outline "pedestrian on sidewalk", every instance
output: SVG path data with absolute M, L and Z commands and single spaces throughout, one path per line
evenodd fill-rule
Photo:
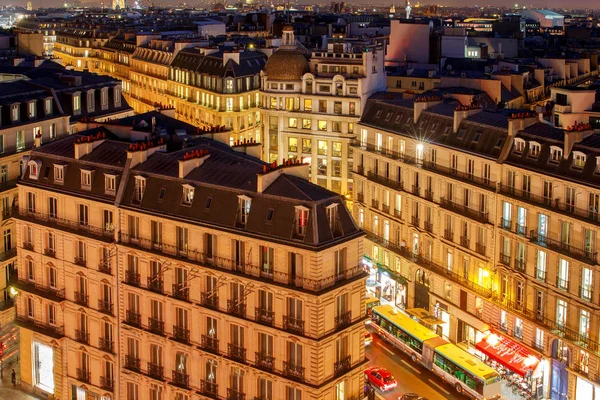
M 11 374 L 11 381 L 14 387 L 15 385 L 16 387 L 16 373 L 14 369 L 12 369 Z

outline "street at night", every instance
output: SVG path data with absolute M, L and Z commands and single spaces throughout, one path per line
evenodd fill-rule
M 403 393 L 416 393 L 430 400 L 439 399 L 446 399 L 463 400 L 469 398 L 457 393 L 452 387 L 447 385 L 436 375 L 419 365 L 412 363 L 411 359 L 399 350 L 390 344 L 384 341 L 377 335 L 373 333 L 373 343 L 367 346 L 365 350 L 366 357 L 369 359 L 369 366 L 377 366 L 385 368 L 392 373 L 398 382 L 398 386 L 393 390 L 383 393 L 376 389 L 376 399 L 397 400 Z

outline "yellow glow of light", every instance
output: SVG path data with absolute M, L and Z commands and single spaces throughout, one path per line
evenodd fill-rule
M 424 145 L 422 143 L 418 143 L 416 146 L 416 148 L 418 152 L 422 152 L 424 148 Z
M 9 294 L 11 297 L 15 297 L 18 293 L 18 290 L 16 288 L 12 287 L 11 286 L 9 290 Z
M 526 367 L 528 367 L 536 364 L 539 361 L 536 356 L 530 355 L 523 361 L 523 365 Z
M 485 339 L 488 344 L 493 347 L 496 346 L 499 341 L 499 339 L 497 335 L 495 334 L 491 334 Z

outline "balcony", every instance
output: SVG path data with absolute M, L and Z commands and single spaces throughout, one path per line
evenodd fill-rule
M 133 371 L 140 372 L 141 370 L 141 362 L 139 358 L 133 356 L 127 355 L 125 357 L 125 368 Z
M 266 325 L 272 326 L 274 319 L 274 313 L 273 311 L 262 308 L 256 307 L 255 310 L 255 319 L 256 321 Z
M 82 382 L 89 383 L 90 383 L 91 374 L 89 370 L 78 368 L 76 370 L 77 379 Z
M 536 268 L 536 279 L 543 282 L 546 282 L 546 271 L 538 268 Z
M 177 325 L 173 325 L 173 332 L 172 339 L 179 342 L 186 344 L 190 344 L 190 330 L 184 327 Z
M 567 256 L 592 265 L 597 265 L 597 252 L 590 252 L 576 247 L 558 240 L 552 239 L 545 235 L 538 234 L 535 230 L 530 230 L 530 240 L 538 245 L 560 253 Z
M 444 236 L 443 234 L 444 239 L 448 240 L 449 241 L 453 241 L 453 231 L 448 229 L 445 229 L 444 232 Z
M 371 203 L 372 207 L 378 209 L 379 207 L 379 201 L 374 199 L 372 199 Z
M 112 392 L 114 389 L 114 379 L 109 378 L 102 376 L 100 378 L 100 387 L 104 389 Z
M 424 192 L 424 198 L 430 201 L 433 201 L 433 191 L 430 189 L 426 189 Z
M 141 283 L 140 274 L 136 272 L 130 270 L 126 270 L 125 273 L 125 283 L 132 286 L 139 287 Z
M 432 233 L 433 231 L 433 223 L 429 221 L 426 220 L 424 223 L 424 229 L 428 232 Z
M 200 347 L 204 350 L 210 352 L 214 354 L 219 354 L 219 340 L 216 338 L 210 336 L 204 335 L 202 335 L 201 340 L 201 345 Z
M 526 225 L 522 224 L 519 224 L 518 222 L 516 223 L 515 224 L 515 232 L 519 235 L 523 236 L 527 236 L 527 229 Z
M 189 289 L 190 288 L 186 287 L 187 283 L 181 283 L 179 284 L 173 284 L 172 287 L 172 297 L 176 299 L 184 301 L 189 302 Z
M 304 333 L 304 322 L 303 320 L 287 316 L 283 316 L 283 329 L 289 332 L 296 334 L 303 335 Z
M 54 258 L 56 258 L 56 253 L 55 249 L 45 248 L 44 251 L 44 255 Z
M 567 291 L 568 293 L 569 289 L 569 280 L 566 280 L 559 277 L 557 277 L 556 282 L 556 287 L 561 290 Z
M 189 375 L 183 372 L 180 372 L 176 370 L 172 370 L 172 379 L 171 383 L 177 386 L 185 389 L 189 389 Z
M 141 327 L 141 314 L 133 311 L 127 310 L 126 313 L 126 323 L 133 326 L 140 327 Z
M 502 218 L 501 219 L 501 223 L 500 227 L 503 229 L 510 231 L 512 231 L 512 221 L 508 219 Z
M 469 249 L 470 247 L 470 239 L 466 236 L 461 236 L 460 238 L 460 242 L 461 246 L 466 248 Z
M 272 371 L 274 367 L 274 362 L 275 360 L 273 356 L 260 352 L 256 352 L 255 355 L 255 363 L 257 367 L 270 371 Z
M 87 265 L 85 257 L 79 256 L 75 256 L 74 259 L 73 263 L 77 265 L 82 267 L 86 267 Z
M 64 327 L 51 325 L 50 324 L 35 320 L 19 314 L 17 313 L 15 321 L 15 325 L 30 330 L 37 332 L 43 335 L 51 337 L 57 339 L 64 337 Z
M 13 211 L 13 215 L 19 219 L 39 224 L 47 228 L 53 228 L 70 232 L 76 235 L 88 237 L 108 242 L 114 242 L 114 230 L 106 230 L 102 227 L 94 227 L 77 220 L 70 220 L 62 218 L 57 218 L 50 214 L 31 212 L 24 208 Z
M 209 381 L 201 380 L 200 383 L 200 388 L 199 393 L 204 396 L 214 399 L 218 399 L 218 386 L 216 383 Z
M 334 376 L 338 376 L 342 375 L 351 369 L 351 356 L 347 356 L 334 363 Z
M 109 301 L 99 299 L 98 302 L 98 309 L 99 311 L 109 315 L 114 315 L 113 313 L 114 307 L 113 303 L 107 302 Z
M 412 188 L 412 194 L 420 197 L 421 188 L 417 185 L 413 185 Z
M 84 344 L 89 345 L 89 340 L 90 336 L 88 332 L 81 330 L 76 329 L 75 332 L 75 340 L 79 342 Z
M 33 242 L 29 241 L 24 241 L 22 244 L 22 248 L 25 250 L 34 251 L 34 246 Z
M 367 176 L 370 181 L 378 183 L 387 187 L 398 191 L 403 190 L 403 182 L 401 181 L 396 181 L 376 174 L 372 172 L 367 172 Z
M 364 193 L 358 193 L 357 196 L 357 201 L 361 203 L 364 203 Z
M 397 218 L 402 219 L 402 213 L 400 209 L 394 209 L 394 213 L 393 215 Z
M 155 293 L 162 294 L 164 293 L 164 288 L 163 281 L 160 277 L 156 276 L 152 277 L 148 277 L 147 280 L 147 289 Z
M 454 202 L 443 197 L 440 200 L 440 206 L 443 208 L 479 222 L 484 223 L 489 223 L 488 212 L 482 212 Z
M 514 262 L 514 267 L 517 271 L 526 272 L 526 262 L 525 260 L 515 259 Z
M 337 330 L 343 329 L 351 325 L 352 321 L 352 318 L 351 311 L 349 311 L 339 314 L 335 317 L 335 325 Z
M 218 295 L 214 292 L 211 292 L 207 293 L 201 293 L 201 305 L 208 308 L 216 310 L 220 309 L 219 308 L 219 299 Z
M 476 243 L 476 252 L 481 255 L 484 256 L 486 256 L 486 246 L 480 243 Z
M 89 300 L 89 296 L 87 294 L 77 291 L 75 291 L 74 294 L 74 302 L 80 305 L 87 307 L 88 305 Z
M 230 388 L 228 388 L 227 391 L 227 400 L 245 400 L 245 395 L 243 392 Z
M 98 265 L 98 271 L 105 274 L 112 275 L 112 270 L 111 266 L 109 262 L 100 262 Z
M 163 380 L 164 374 L 164 368 L 160 365 L 151 362 L 147 362 L 147 375 L 155 379 L 159 380 Z
M 161 320 L 156 318 L 149 317 L 148 320 L 148 330 L 153 333 L 159 335 L 164 335 L 164 321 Z
M 246 314 L 246 304 L 244 303 L 240 300 L 228 300 L 227 305 L 227 310 L 228 314 L 229 314 L 244 318 Z
M 390 208 L 390 206 L 385 204 L 383 204 L 382 207 L 382 211 L 387 214 L 389 214 Z
M 571 106 L 569 105 L 563 105 L 555 104 L 554 107 L 554 111 L 558 113 L 571 113 Z
M 98 347 L 102 350 L 106 352 L 113 353 L 114 353 L 114 342 L 108 339 L 101 337 L 99 338 Z
M 580 298 L 586 301 L 591 302 L 593 295 L 593 290 L 591 286 L 589 285 L 581 285 L 579 289 Z
M 34 294 L 38 296 L 43 297 L 52 301 L 56 302 L 60 302 L 65 300 L 65 289 L 60 289 L 54 288 L 47 285 L 24 279 L 19 278 L 15 279 L 11 279 L 11 285 L 20 290 Z
M 500 193 L 519 200 L 523 200 L 554 212 L 557 212 L 594 223 L 600 222 L 600 210 L 589 208 L 580 208 L 576 207 L 571 204 L 559 201 L 558 199 L 553 199 L 539 195 L 535 195 L 527 191 L 520 190 L 507 185 L 500 185 Z
M 290 379 L 295 380 L 302 382 L 304 381 L 304 374 L 305 368 L 298 364 L 291 362 L 287 362 L 283 361 L 283 375 Z
M 119 234 L 119 241 L 120 243 L 131 248 L 137 249 L 172 258 L 178 258 L 201 267 L 216 271 L 222 271 L 230 273 L 242 274 L 258 283 L 263 282 L 261 266 L 245 263 L 243 272 L 235 271 L 236 261 L 223 257 L 217 257 L 191 249 L 188 249 L 183 253 L 174 246 L 163 243 L 160 249 L 155 248 L 151 240 L 140 238 L 135 238 L 125 234 Z M 316 279 L 295 276 L 291 274 L 281 271 L 277 271 L 273 277 L 274 281 L 279 284 L 288 285 L 293 282 L 295 287 L 300 287 L 305 290 L 319 293 L 339 284 L 334 275 Z M 348 268 L 346 274 L 346 282 L 350 282 L 365 277 L 364 267 L 360 264 Z M 139 287 L 139 276 L 136 270 L 134 274 L 125 274 L 126 283 Z M 185 289 L 182 297 L 188 294 L 189 290 Z M 131 283 L 126 281 L 131 278 Z
M 411 219 L 411 223 L 413 226 L 418 227 L 420 226 L 420 221 L 418 216 L 413 215 Z
M 228 357 L 233 360 L 243 363 L 247 362 L 246 361 L 246 349 L 242 347 L 235 344 L 229 343 L 228 346 Z
M 510 255 L 505 255 L 507 254 L 500 253 L 499 258 L 500 263 L 506 266 L 509 266 L 509 268 L 511 263 L 511 259 Z

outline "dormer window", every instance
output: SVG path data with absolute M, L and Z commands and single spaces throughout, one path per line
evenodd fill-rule
M 51 115 L 52 113 L 52 98 L 47 98 L 49 99 L 45 99 L 44 104 L 44 109 L 45 115 Z
M 182 203 L 184 205 L 188 205 L 188 206 L 192 204 L 194 196 L 194 187 L 188 184 L 184 184 L 183 186 Z
M 87 110 L 89 111 L 93 111 L 94 109 L 94 92 L 95 91 L 91 90 L 87 92 Z
M 81 109 L 81 99 L 79 94 L 74 94 L 73 97 L 73 111 L 79 113 Z
M 35 179 L 36 181 L 39 177 L 39 174 L 41 166 L 41 162 L 32 160 L 28 162 L 29 170 L 29 175 L 30 179 Z
M 114 103 L 115 107 L 120 107 L 121 105 L 121 93 L 120 86 L 118 86 L 113 89 L 114 91 Z
M 108 105 L 108 94 L 107 89 L 102 89 L 101 92 L 101 105 L 103 109 L 107 107 Z
M 525 142 L 524 140 L 519 138 L 515 138 L 514 141 L 514 145 L 513 149 L 514 153 L 518 154 L 522 154 L 524 152 L 525 146 Z
M 137 204 L 141 203 L 145 190 L 146 183 L 146 179 L 144 177 L 140 176 L 136 176 L 135 178 L 134 193 L 134 202 L 139 203 Z
M 596 159 L 596 167 L 594 173 L 596 174 L 600 174 L 600 156 L 597 156 Z
M 296 234 L 301 236 L 305 236 L 308 221 L 309 209 L 303 206 L 295 206 L 296 213 L 295 220 Z
M 238 198 L 238 220 L 242 225 L 246 225 L 247 223 L 248 218 L 251 206 L 251 199 L 247 196 L 243 195 L 239 195 Z
M 116 191 L 116 175 L 110 174 L 105 174 L 105 193 L 114 195 Z
M 529 142 L 529 156 L 533 158 L 538 158 L 539 155 L 541 150 L 541 146 L 539 143 L 535 142 Z
M 335 231 L 337 219 L 338 219 L 338 203 L 334 203 L 326 207 L 326 213 L 329 226 L 332 232 Z
M 586 160 L 586 156 L 584 153 L 577 151 L 573 151 L 573 159 L 572 168 L 579 170 L 581 170 L 584 168 Z
M 91 190 L 92 176 L 92 171 L 90 170 L 81 170 L 81 188 L 87 190 Z
M 563 152 L 561 148 L 556 146 L 551 146 L 550 149 L 550 162 L 556 164 L 558 164 L 562 158 Z
M 54 182 L 60 184 L 64 183 L 64 171 L 65 165 L 55 164 L 54 167 Z
M 19 105 L 17 104 L 15 104 L 11 106 L 11 116 L 12 122 L 16 122 L 19 121 Z
M 32 101 L 28 102 L 28 118 L 31 119 L 35 118 L 36 114 L 36 103 L 35 101 Z

